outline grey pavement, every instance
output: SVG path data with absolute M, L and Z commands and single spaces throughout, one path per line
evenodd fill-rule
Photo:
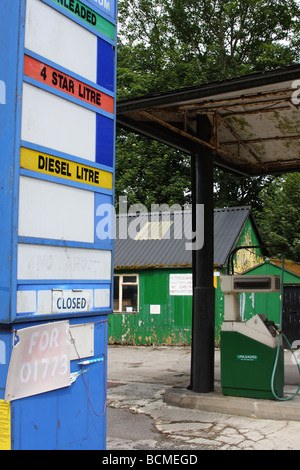
M 108 405 L 107 450 L 169 449 L 254 450 L 300 450 L 300 395 L 287 402 L 282 401 L 222 396 L 220 384 L 220 351 L 215 351 L 215 390 L 207 394 L 199 394 L 187 390 L 190 374 L 190 347 L 164 346 L 108 346 Z M 285 351 L 285 397 L 289 397 L 297 390 L 300 379 L 298 370 L 292 359 L 290 352 Z

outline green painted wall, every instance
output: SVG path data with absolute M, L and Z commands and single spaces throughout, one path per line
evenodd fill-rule
M 246 271 L 256 265 L 262 262 L 262 257 L 258 255 L 261 254 L 263 250 L 259 249 L 243 249 L 236 252 L 234 259 L 234 273 L 238 274 Z M 257 246 L 261 244 L 261 242 L 258 238 L 255 230 L 250 219 L 248 218 L 243 229 L 235 248 L 242 246 Z
M 279 325 L 280 321 L 281 295 L 280 293 L 272 293 L 268 294 L 258 293 L 252 294 L 248 293 L 240 294 L 240 308 L 242 320 L 245 321 L 257 314 L 264 313 L 270 321 L 274 321 Z M 257 267 L 252 269 L 244 275 L 277 275 L 282 276 L 282 269 L 268 262 L 267 262 Z M 285 268 L 284 272 L 284 276 L 283 280 L 284 284 L 300 284 L 300 278 L 297 276 L 289 272 Z
M 139 313 L 115 313 L 109 317 L 109 342 L 120 342 L 124 344 L 190 344 L 192 308 L 192 296 L 169 296 L 169 275 L 175 273 L 192 273 L 191 269 L 152 269 L 152 270 L 139 270 Z M 150 313 L 150 305 L 160 305 L 160 313 L 156 314 Z

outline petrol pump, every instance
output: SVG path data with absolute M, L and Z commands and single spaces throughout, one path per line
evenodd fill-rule
M 254 293 L 259 292 L 269 293 L 274 292 L 281 292 L 281 283 L 280 276 L 268 275 L 255 276 L 225 275 L 221 277 L 221 289 L 224 294 L 225 309 L 224 320 L 221 330 L 221 341 L 220 345 L 221 355 L 221 379 L 222 393 L 226 395 L 255 398 L 263 398 L 272 399 L 283 396 L 284 378 L 284 353 L 282 339 L 274 322 L 270 322 L 264 314 L 255 315 L 248 321 L 241 321 L 239 302 L 239 294 L 246 292 Z
M 106 449 L 107 329 L 108 315 L 113 311 L 113 214 L 116 72 L 116 0 L 102 2 L 95 0 L 0 0 L 0 215 L 0 450 Z

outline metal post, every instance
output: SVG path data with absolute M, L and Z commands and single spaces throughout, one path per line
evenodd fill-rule
M 214 336 L 215 314 L 215 293 L 213 281 L 214 253 L 214 229 L 213 223 L 214 219 L 213 200 L 213 156 L 210 149 L 203 146 L 197 147 L 192 155 L 193 162 L 192 167 L 195 171 L 193 203 L 194 208 L 193 213 L 195 215 L 195 205 L 200 204 L 204 204 L 204 245 L 202 249 L 195 250 L 193 258 L 193 279 L 194 285 L 192 339 L 192 351 L 191 384 L 190 388 L 194 391 L 200 393 L 207 393 L 214 390 Z M 211 135 L 211 125 L 209 119 L 205 116 L 199 116 L 197 123 L 197 137 L 209 142 Z

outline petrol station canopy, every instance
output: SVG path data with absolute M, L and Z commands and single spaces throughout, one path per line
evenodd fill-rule
M 266 72 L 248 75 L 237 78 L 158 93 L 154 93 L 118 102 L 117 109 L 117 123 L 121 127 L 156 140 L 187 153 L 192 153 L 196 146 L 203 145 L 210 149 L 214 157 L 214 165 L 238 175 L 249 176 L 280 173 L 300 170 L 300 64 Z M 197 136 L 196 128 L 197 118 L 202 115 L 209 117 L 212 132 L 210 142 L 205 142 Z

